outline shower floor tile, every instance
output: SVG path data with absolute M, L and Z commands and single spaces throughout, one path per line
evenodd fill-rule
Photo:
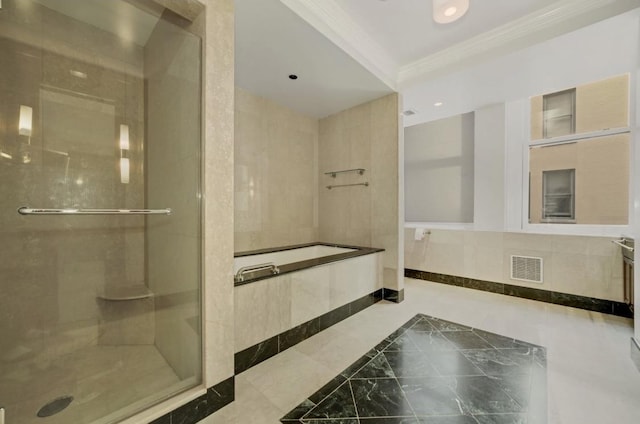
M 546 350 L 542 347 L 419 313 L 340 374 L 345 379 L 332 393 L 316 392 L 280 419 L 284 423 L 427 423 L 526 422 L 530 424 L 546 424 Z
M 109 421 L 108 414 L 128 407 L 134 401 L 157 395 L 170 388 L 174 389 L 182 383 L 173 370 L 153 345 L 130 346 L 90 346 L 60 357 L 35 356 L 18 364 L 4 364 L 0 368 L 3 377 L 0 381 L 0 398 L 6 411 L 7 423 L 40 424 L 98 423 Z M 67 395 L 75 397 L 70 405 L 59 413 L 43 419 L 36 415 L 41 407 L 55 399 Z

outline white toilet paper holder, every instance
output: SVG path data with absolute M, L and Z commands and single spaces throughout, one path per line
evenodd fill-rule
M 424 237 L 431 234 L 431 232 L 429 229 L 423 228 L 416 228 L 415 231 L 414 238 L 416 241 L 420 241 L 424 239 Z

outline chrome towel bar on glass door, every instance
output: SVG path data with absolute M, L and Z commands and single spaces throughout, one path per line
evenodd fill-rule
M 18 213 L 22 215 L 169 215 L 173 212 L 170 208 L 160 209 L 90 209 L 68 208 L 57 209 L 53 208 L 32 208 L 26 206 L 18 208 Z

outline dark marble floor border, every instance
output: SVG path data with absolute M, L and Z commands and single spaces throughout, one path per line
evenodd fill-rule
M 153 421 L 148 424 L 194 424 L 219 410 L 230 403 L 234 401 L 235 393 L 235 377 L 233 376 L 209 388 L 206 393 Z
M 243 257 L 261 254 L 270 253 L 308 247 L 312 247 L 317 245 L 342 248 L 355 249 L 354 251 L 305 260 L 286 264 L 278 264 L 279 273 L 274 275 L 270 270 L 259 271 L 254 273 L 248 273 L 245 280 L 241 282 L 234 282 L 234 286 L 238 286 L 269 278 L 277 277 L 281 275 L 306 269 L 321 265 L 385 251 L 383 249 L 348 245 L 335 244 L 322 242 L 313 242 L 304 244 L 256 250 L 252 251 L 238 252 L 234 254 L 234 257 Z
M 417 270 L 405 268 L 405 277 L 424 280 L 438 283 L 484 291 L 550 303 L 614 315 L 629 318 L 633 318 L 633 313 L 626 303 L 600 299 L 533 288 L 481 280 Z
M 234 358 L 235 366 L 235 375 L 239 374 L 256 365 L 295 345 L 339 322 L 353 315 L 382 300 L 383 296 L 383 288 L 376 291 L 295 327 L 261 342 L 255 345 L 236 353 Z
M 631 349 L 630 355 L 632 360 L 636 366 L 636 367 L 640 372 L 640 342 L 633 337 L 631 339 Z

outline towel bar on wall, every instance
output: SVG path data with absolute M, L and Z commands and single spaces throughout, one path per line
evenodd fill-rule
M 357 186 L 364 186 L 368 187 L 369 185 L 368 181 L 363 183 L 346 184 L 338 185 L 329 185 L 325 187 L 330 190 L 334 188 L 342 187 Z
M 170 208 L 160 209 L 89 209 L 67 208 L 32 208 L 26 206 L 18 208 L 18 213 L 22 215 L 171 215 L 172 211 Z
M 360 175 L 364 175 L 365 169 L 363 168 L 357 168 L 353 169 L 344 170 L 336 171 L 331 171 L 323 173 L 326 175 L 330 175 L 332 178 L 336 178 L 337 174 L 342 173 L 356 172 Z
M 619 240 L 612 240 L 611 242 L 618 245 L 622 248 L 626 249 L 632 252 L 634 251 L 634 247 L 631 247 L 625 244 L 626 240 L 624 237 L 623 239 Z

